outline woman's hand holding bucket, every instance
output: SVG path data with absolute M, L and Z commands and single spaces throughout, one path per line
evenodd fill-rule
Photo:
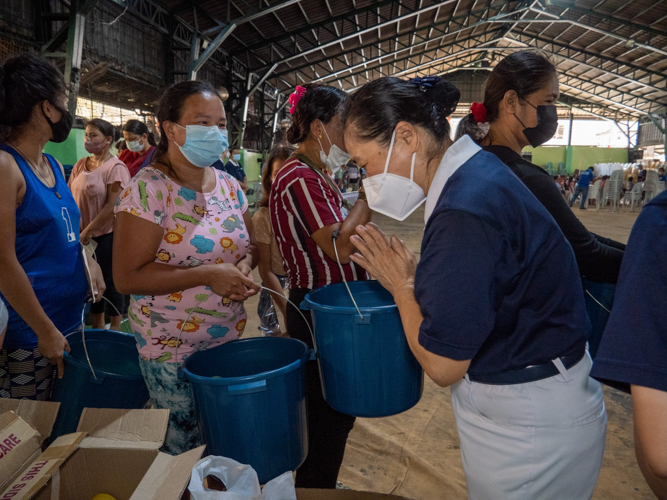
M 68 342 L 62 334 L 53 324 L 50 328 L 37 334 L 38 338 L 38 347 L 39 351 L 44 357 L 48 359 L 51 365 L 57 365 L 58 377 L 60 380 L 64 374 L 64 352 L 70 353 L 70 347 Z
M 248 298 L 258 293 L 260 289 L 260 285 L 254 282 L 252 278 L 252 271 L 247 273 L 236 265 L 230 264 L 217 264 L 211 267 L 207 285 L 217 295 L 237 301 L 244 301 Z M 244 267 L 250 267 L 246 265 Z
M 376 224 L 370 223 L 364 226 L 360 225 L 356 227 L 357 235 L 351 236 L 351 241 L 358 250 L 359 254 L 352 254 L 350 258 L 369 272 L 385 288 L 395 297 L 401 290 L 414 288 L 414 280 L 417 262 L 414 253 L 408 248 L 406 244 L 395 235 L 388 238 Z

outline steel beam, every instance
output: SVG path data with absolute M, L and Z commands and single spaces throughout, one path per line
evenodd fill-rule
M 408 57 L 417 56 L 443 46 L 444 39 L 450 35 L 456 35 L 470 29 L 474 34 L 474 28 L 478 21 L 483 23 L 488 13 L 488 6 L 455 16 L 434 24 L 399 34 L 398 38 L 406 38 L 405 42 L 397 40 L 397 35 L 390 35 L 382 39 L 367 43 L 360 46 L 356 45 L 348 51 L 334 55 L 327 55 L 322 59 L 311 61 L 307 64 L 297 66 L 278 74 L 278 78 L 288 74 L 294 74 L 296 79 L 300 71 L 313 65 L 323 68 L 328 74 L 332 71 L 322 63 L 338 62 L 342 68 L 337 74 L 344 74 L 351 66 L 368 68 L 371 63 L 390 57 L 394 59 L 388 63 L 394 65 L 398 59 L 394 55 L 407 50 L 411 52 Z M 362 49 L 367 48 L 372 52 L 374 49 L 381 54 L 374 59 L 369 60 Z M 350 54 L 358 57 L 363 61 L 356 65 L 352 64 L 348 58 Z M 501 4 L 494 5 L 494 9 L 502 10 L 509 7 L 509 1 Z M 317 77 L 303 72 L 303 81 L 311 81 Z M 385 43 L 394 48 L 385 50 L 383 55 L 381 50 L 376 48 L 378 44 L 382 47 Z M 424 48 L 415 54 L 414 48 L 420 46 Z M 437 43 L 441 42 L 434 48 L 430 43 Z M 434 30 L 438 36 L 433 38 Z M 360 73 L 365 75 L 365 70 Z M 498 30 L 492 32 L 498 33 Z
M 79 2 L 72 0 L 68 25 L 67 38 L 67 47 L 64 76 L 66 84 L 69 88 L 68 105 L 69 110 L 73 115 L 76 112 L 77 100 L 79 92 L 80 76 L 80 72 L 82 60 L 84 35 L 85 31 L 85 16 L 91 11 L 96 1 L 90 0 Z
M 544 23 L 565 23 L 580 27 L 584 29 L 598 33 L 606 37 L 614 38 L 625 42 L 632 43 L 632 47 L 638 47 L 656 53 L 667 56 L 667 50 L 642 43 L 617 34 L 610 31 L 604 30 L 575 20 L 562 18 L 541 10 L 532 8 L 531 11 L 539 15 L 543 15 L 550 16 L 550 19 L 530 18 L 510 19 L 503 16 L 490 19 L 495 23 L 507 23 L 512 24 L 527 23 L 531 24 Z
M 445 0 L 436 4 L 421 8 L 402 15 L 381 22 L 357 31 L 348 35 L 344 35 L 337 39 L 317 45 L 317 46 L 274 62 L 281 64 L 289 62 L 298 58 L 306 56 L 312 53 L 319 52 L 326 48 L 337 45 L 348 40 L 355 39 L 366 34 L 392 25 L 398 22 L 409 19 L 420 14 L 434 10 L 446 4 L 454 3 L 456 0 Z M 377 5 L 371 9 L 376 16 Z
M 218 50 L 224 41 L 230 36 L 237 26 L 246 23 L 252 23 L 252 21 L 260 17 L 277 11 L 283 8 L 300 2 L 302 0 L 287 0 L 282 3 L 267 7 L 234 20 L 225 26 L 220 26 L 219 31 L 214 40 L 210 42 L 208 46 L 202 54 L 193 61 L 190 72 L 195 75 L 192 79 L 196 78 L 196 73 L 210 57 L 214 52 Z M 274 68 L 269 71 L 269 74 L 273 72 Z
M 262 85 L 263 85 L 267 78 L 271 75 L 278 65 L 277 63 L 276 63 L 267 71 L 249 91 L 248 94 L 250 96 Z
M 218 50 L 226 38 L 233 32 L 237 25 L 234 21 L 232 23 L 224 27 L 218 34 L 212 42 L 211 42 L 200 56 L 194 58 L 190 69 L 191 79 L 195 79 L 197 72 L 211 56 L 214 52 Z M 193 39 L 198 39 L 197 35 L 193 33 Z

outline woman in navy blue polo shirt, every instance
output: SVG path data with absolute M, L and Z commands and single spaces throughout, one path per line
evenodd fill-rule
M 588 327 L 583 292 L 569 285 L 580 279 L 573 251 L 549 213 L 505 164 L 494 155 L 481 150 L 467 135 L 451 145 L 448 119 L 459 98 L 458 90 L 437 76 L 406 81 L 387 77 L 368 83 L 349 98 L 344 111 L 346 148 L 358 165 L 368 171 L 364 184 L 370 208 L 402 221 L 426 200 L 426 224 L 419 266 L 413 253 L 395 236 L 388 238 L 374 225 L 358 226 L 353 242 L 361 253 L 351 257 L 392 293 L 397 304 L 410 348 L 428 375 L 440 386 L 452 386 L 452 396 L 470 499 L 590 499 L 603 457 L 607 416 L 599 383 L 589 377 L 591 361 L 584 348 Z M 526 111 L 525 121 L 537 122 L 536 111 Z
M 653 492 L 661 499 L 667 498 L 667 335 L 664 308 L 667 297 L 667 266 L 662 253 L 667 243 L 667 190 L 645 205 L 632 230 L 621 269 L 614 303 L 599 349 L 592 375 L 605 382 L 626 391 L 631 391 L 633 401 L 635 449 L 639 466 Z

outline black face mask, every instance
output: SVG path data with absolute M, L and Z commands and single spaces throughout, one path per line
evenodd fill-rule
M 515 115 L 524 128 L 523 132 L 530 145 L 535 148 L 549 141 L 554 135 L 558 128 L 558 122 L 557 107 L 554 105 L 540 105 L 536 107 L 524 99 L 523 100 L 531 106 L 536 109 L 537 113 L 538 122 L 536 126 L 531 128 L 526 128 L 522 121 Z
M 67 139 L 72 128 L 74 119 L 72 115 L 68 110 L 60 108 L 59 106 L 53 105 L 62 114 L 61 119 L 54 124 L 44 112 L 43 107 L 42 110 L 44 116 L 51 128 L 53 136 L 50 142 L 61 143 Z

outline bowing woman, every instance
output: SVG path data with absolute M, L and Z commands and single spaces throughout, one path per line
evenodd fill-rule
M 289 300 L 296 305 L 300 304 L 311 290 L 334 283 L 367 279 L 365 271 L 350 261 L 350 254 L 356 250 L 349 240 L 357 225 L 369 223 L 371 214 L 363 194 L 349 212 L 340 191 L 329 174 L 334 174 L 348 160 L 338 110 L 346 95 L 341 89 L 323 85 L 308 85 L 304 87 L 299 86 L 290 99 L 293 123 L 287 133 L 288 142 L 300 145 L 279 171 L 271 188 L 269 207 L 273 230 L 288 273 L 290 289 Z M 306 382 L 309 434 L 309 453 L 304 463 L 297 471 L 296 486 L 300 488 L 334 489 L 343 459 L 347 439 L 356 419 L 335 410 L 324 401 L 317 362 L 307 363 Z M 296 309 L 290 306 L 286 311 L 286 325 L 290 336 L 313 346 L 310 331 L 312 320 L 307 324 Z
M 588 377 L 592 363 L 584 347 L 588 326 L 582 290 L 570 286 L 579 276 L 573 251 L 551 216 L 506 165 L 465 136 L 450 146 L 448 117 L 457 105 L 459 90 L 437 76 L 407 81 L 388 77 L 369 82 L 350 97 L 343 112 L 346 146 L 354 161 L 368 171 L 365 185 L 369 206 L 400 220 L 426 201 L 426 226 L 418 266 L 413 252 L 394 235 L 388 238 L 374 224 L 360 225 L 351 240 L 360 253 L 350 256 L 391 292 L 397 304 L 409 346 L 427 374 L 441 387 L 450 386 L 470 499 L 590 499 L 600 468 L 605 444 L 606 414 L 600 383 Z

